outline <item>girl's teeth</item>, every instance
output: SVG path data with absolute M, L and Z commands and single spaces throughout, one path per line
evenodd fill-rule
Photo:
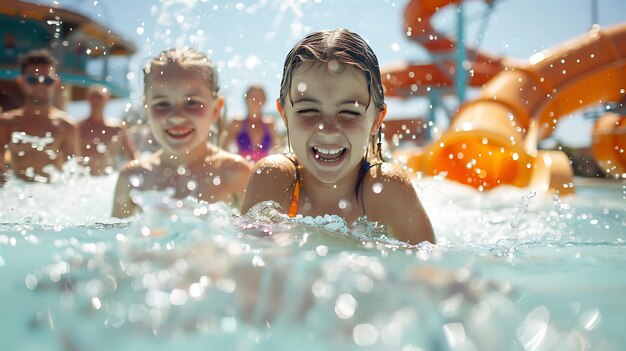
M 175 136 L 188 134 L 191 131 L 188 129 L 176 129 L 172 130 L 168 130 L 168 133 L 171 135 Z
M 344 153 L 346 150 L 346 148 L 341 148 L 329 149 L 314 147 L 313 149 L 315 154 L 315 158 L 323 161 L 330 162 L 338 160 Z
M 316 150 L 318 153 L 327 155 L 332 154 L 337 154 L 345 149 L 346 148 L 328 149 L 320 148 L 316 148 Z

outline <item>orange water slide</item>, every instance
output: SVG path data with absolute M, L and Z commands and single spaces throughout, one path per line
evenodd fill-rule
M 463 0 L 413 0 L 408 3 L 404 13 L 404 31 L 409 39 L 420 45 L 430 52 L 435 58 L 435 63 L 423 64 L 401 63 L 384 67 L 381 72 L 386 96 L 404 97 L 426 95 L 428 90 L 418 88 L 426 86 L 432 86 L 440 88 L 453 86 L 456 67 L 454 56 L 456 48 L 455 40 L 437 31 L 431 24 L 432 17 L 436 12 L 449 5 L 457 5 Z M 471 86 L 481 86 L 506 67 L 514 64 L 506 61 L 502 58 L 493 56 L 470 49 L 466 49 L 469 75 L 467 83 Z M 495 0 L 480 0 L 489 4 Z
M 615 178 L 626 178 L 626 116 L 611 112 L 604 115 L 597 119 L 594 125 L 592 136 L 592 152 L 597 162 L 601 168 L 606 174 Z
M 586 106 L 621 100 L 626 86 L 626 23 L 605 30 L 595 27 L 583 36 L 565 43 L 552 50 L 547 50 L 532 56 L 528 64 L 501 72 L 484 86 L 476 100 L 464 104 L 453 118 L 449 129 L 437 140 L 421 151 L 416 151 L 407 157 L 407 166 L 430 175 L 446 172 L 447 178 L 481 189 L 488 190 L 502 184 L 509 184 L 521 187 L 533 185 L 566 193 L 573 191 L 573 172 L 564 153 L 556 151 L 536 151 L 537 142 L 552 133 L 560 117 Z

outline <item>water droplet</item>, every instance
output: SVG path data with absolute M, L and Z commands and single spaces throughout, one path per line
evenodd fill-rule
M 374 183 L 372 187 L 372 191 L 377 194 L 381 193 L 383 189 L 383 185 L 380 183 Z
M 372 345 L 376 343 L 378 339 L 378 330 L 372 325 L 368 323 L 359 324 L 354 327 L 353 332 L 353 338 L 356 344 L 360 346 L 368 346 Z
M 303 82 L 301 82 L 297 84 L 297 88 L 298 92 L 303 93 L 307 90 L 307 84 Z
M 92 305 L 92 306 L 95 310 L 99 310 L 100 309 L 102 305 L 100 299 L 97 297 L 92 297 L 91 301 Z
M 174 289 L 170 294 L 170 303 L 173 305 L 179 306 L 184 305 L 187 301 L 188 296 L 186 291 L 181 289 Z
M 130 178 L 130 182 L 133 187 L 139 187 L 142 183 L 142 178 L 138 176 L 133 176 Z
M 315 250 L 317 255 L 320 256 L 326 256 L 328 252 L 328 247 L 324 245 L 318 245 Z
M 332 73 L 338 73 L 340 69 L 340 63 L 336 60 L 330 60 L 328 63 L 328 71 Z
M 33 290 L 37 288 L 38 282 L 37 278 L 32 274 L 28 274 L 30 275 L 27 275 L 25 281 L 25 285 L 28 289 Z
M 358 305 L 357 301 L 351 294 L 345 293 L 340 295 L 339 295 L 335 302 L 335 307 L 334 309 L 337 316 L 341 319 L 347 319 L 351 318 L 354 314 Z
M 217 176 L 213 178 L 213 183 L 216 187 L 217 186 L 221 184 L 221 178 L 218 176 Z

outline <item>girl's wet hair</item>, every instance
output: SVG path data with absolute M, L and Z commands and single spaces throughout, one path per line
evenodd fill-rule
M 310 33 L 296 44 L 287 55 L 284 64 L 279 98 L 281 105 L 285 104 L 291 85 L 294 71 L 304 62 L 321 62 L 325 63 L 336 62 L 356 66 L 364 72 L 368 83 L 368 88 L 374 104 L 379 112 L 384 109 L 384 97 L 378 61 L 374 52 L 361 36 L 346 29 L 336 29 Z
M 160 66 L 164 66 L 169 63 L 175 63 L 186 69 L 193 70 L 203 77 L 215 95 L 219 92 L 219 87 L 215 64 L 209 57 L 195 49 L 187 47 L 180 47 L 178 48 L 170 49 L 163 51 L 157 56 L 149 61 L 143 69 L 144 75 L 144 89 L 148 89 L 148 79 L 154 68 Z

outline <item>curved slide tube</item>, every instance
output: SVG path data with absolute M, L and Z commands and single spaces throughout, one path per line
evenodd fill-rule
M 614 113 L 607 113 L 596 120 L 593 130 L 592 137 L 592 150 L 594 157 L 601 168 L 606 174 L 615 178 L 626 178 L 626 115 L 621 115 Z
M 455 40 L 446 36 L 435 30 L 430 21 L 433 15 L 442 8 L 446 6 L 459 4 L 463 0 L 413 0 L 408 3 L 404 13 L 404 31 L 409 39 L 423 47 L 435 56 L 436 63 L 423 64 L 400 63 L 382 68 L 381 73 L 387 96 L 399 97 L 422 96 L 427 94 L 427 90 L 418 88 L 426 86 L 434 86 L 440 88 L 453 87 L 456 68 L 454 57 L 456 46 Z M 470 65 L 469 69 L 471 73 L 468 78 L 468 85 L 478 87 L 483 85 L 507 66 L 513 66 L 512 62 L 505 63 L 503 58 L 493 56 L 471 49 L 467 49 L 467 61 Z M 481 0 L 487 3 L 491 3 L 495 0 Z
M 503 71 L 487 83 L 476 100 L 464 104 L 453 118 L 450 126 L 441 137 L 422 150 L 407 156 L 407 166 L 431 176 L 445 171 L 448 178 L 474 187 L 481 190 L 488 190 L 502 184 L 508 184 L 520 187 L 533 186 L 543 190 L 551 189 L 565 194 L 573 191 L 573 172 L 565 154 L 557 151 L 536 151 L 537 142 L 552 133 L 560 117 L 585 106 L 621 100 L 626 84 L 626 24 L 603 30 L 595 28 L 582 37 L 570 41 L 551 51 L 545 51 L 532 56 L 527 65 Z

